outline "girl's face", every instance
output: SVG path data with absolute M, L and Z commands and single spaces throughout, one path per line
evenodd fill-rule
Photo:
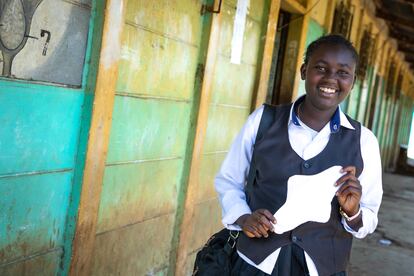
M 337 107 L 349 94 L 354 84 L 355 78 L 356 63 L 350 51 L 343 46 L 339 45 L 333 45 L 323 44 L 313 52 L 309 59 L 308 64 L 303 64 L 301 68 L 301 77 L 305 82 L 305 86 L 307 98 L 314 107 L 322 111 L 331 111 Z

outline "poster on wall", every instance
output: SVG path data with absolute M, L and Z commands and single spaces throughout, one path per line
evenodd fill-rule
M 8 78 L 35 81 L 48 82 L 73 86 L 81 86 L 84 63 L 85 58 L 91 10 L 91 0 L 0 0 L 0 76 Z

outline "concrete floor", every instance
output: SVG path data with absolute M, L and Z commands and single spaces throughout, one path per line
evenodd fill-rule
M 376 231 L 371 235 L 362 240 L 354 239 L 353 247 L 349 269 L 349 276 L 392 276 L 407 275 L 414 276 L 414 177 L 385 173 L 383 177 L 383 182 L 384 194 L 382 204 L 379 213 L 379 223 Z M 392 242 L 390 245 L 382 245 L 380 242 L 381 238 Z

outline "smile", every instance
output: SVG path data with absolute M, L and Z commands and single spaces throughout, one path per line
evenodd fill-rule
M 325 93 L 330 94 L 334 94 L 337 90 L 333 88 L 323 87 L 319 87 L 319 90 Z

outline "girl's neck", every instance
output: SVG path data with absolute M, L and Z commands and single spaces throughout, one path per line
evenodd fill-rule
M 306 97 L 305 100 L 298 105 L 298 109 L 296 113 L 297 113 L 301 121 L 307 125 L 309 127 L 319 132 L 330 120 L 336 110 L 336 108 L 331 110 L 322 110 L 318 109 L 311 104 L 311 103 L 306 101 Z

